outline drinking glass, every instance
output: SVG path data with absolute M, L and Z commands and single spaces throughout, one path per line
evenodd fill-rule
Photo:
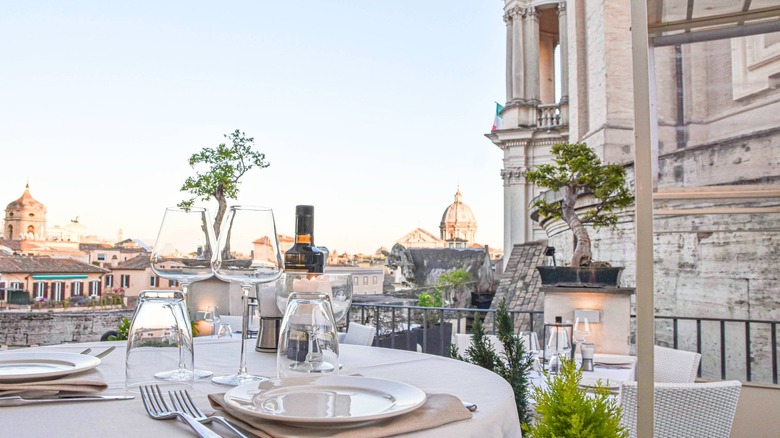
M 284 276 L 285 278 L 284 287 L 278 288 L 277 301 L 277 306 L 282 313 L 285 313 L 289 296 L 294 292 L 314 292 L 327 294 L 331 300 L 332 310 L 336 323 L 342 320 L 346 315 L 351 305 L 353 292 L 352 275 L 348 273 L 295 273 L 287 272 Z
M 219 235 L 218 251 L 213 261 L 213 269 L 216 276 L 222 280 L 240 284 L 242 290 L 243 310 L 242 337 L 239 369 L 237 373 L 225 376 L 216 376 L 211 379 L 215 383 L 228 386 L 235 386 L 248 382 L 264 380 L 268 377 L 252 375 L 248 373 L 246 368 L 245 347 L 247 337 L 249 317 L 247 299 L 257 284 L 271 282 L 279 278 L 284 266 L 277 235 L 273 213 L 271 208 L 247 206 L 231 206 Z
M 339 366 L 339 349 L 335 318 L 333 314 L 330 297 L 326 293 L 310 292 L 293 292 L 289 297 L 281 327 L 279 343 L 277 354 L 277 374 L 279 378 L 316 374 L 337 373 Z
M 193 380 L 193 342 L 183 294 L 179 291 L 143 291 L 139 296 L 138 303 L 128 333 L 126 360 L 126 387 L 130 390 L 138 390 L 139 385 L 160 384 L 160 380 L 190 385 Z
M 179 282 L 185 300 L 191 283 L 212 277 L 211 261 L 214 245 L 214 235 L 210 215 L 206 209 L 198 207 L 183 208 L 171 207 L 166 210 L 151 256 L 151 268 L 159 277 Z M 195 370 L 195 378 L 207 378 L 214 374 L 209 371 Z M 185 312 L 189 324 L 189 313 Z

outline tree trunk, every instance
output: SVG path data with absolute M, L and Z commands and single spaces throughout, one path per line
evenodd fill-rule
M 224 218 L 226 211 L 227 205 L 225 196 L 221 187 L 219 187 L 216 192 L 214 196 L 218 202 L 218 209 L 215 217 L 214 224 L 214 235 L 218 238 L 222 222 Z
M 569 226 L 572 231 L 576 245 L 572 255 L 571 264 L 572 267 L 588 266 L 591 262 L 592 253 L 591 252 L 591 242 L 589 236 L 585 227 L 576 213 L 574 207 L 576 200 L 576 190 L 567 189 L 565 197 L 562 206 L 562 217 Z

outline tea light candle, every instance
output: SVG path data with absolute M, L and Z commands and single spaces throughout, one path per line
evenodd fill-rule
M 593 359 L 594 357 L 595 346 L 592 344 L 583 343 L 581 346 L 581 350 L 582 358 L 585 359 Z

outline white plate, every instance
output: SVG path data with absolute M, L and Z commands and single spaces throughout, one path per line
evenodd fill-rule
M 596 357 L 594 357 L 594 364 L 599 365 L 597 364 L 620 366 L 629 366 L 634 364 L 634 362 L 624 356 L 615 356 L 599 355 Z
M 248 415 L 265 419 L 278 421 L 301 427 L 351 427 L 368 422 L 400 415 L 414 410 L 423 405 L 427 397 L 422 390 L 407 384 L 387 380 L 357 376 L 323 376 L 312 379 L 276 379 L 242 385 L 228 391 L 224 397 L 226 403 Z
M 597 382 L 600 381 L 601 385 L 607 387 L 611 391 L 615 391 L 619 390 L 621 382 L 619 381 L 602 378 L 602 379 L 597 378 L 593 377 L 583 377 L 580 383 L 580 386 L 586 388 L 592 388 L 597 386 Z
M 15 382 L 41 380 L 45 380 L 91 369 L 96 367 L 102 362 L 98 357 L 73 353 L 57 352 L 1 352 L 0 357 L 0 382 Z

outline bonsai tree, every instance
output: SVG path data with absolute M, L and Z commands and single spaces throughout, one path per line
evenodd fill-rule
M 472 279 L 472 275 L 464 269 L 458 269 L 456 270 L 443 273 L 437 278 L 436 290 L 445 295 L 446 299 L 444 300 L 445 304 L 457 307 L 463 307 L 467 306 L 469 301 L 468 292 L 465 287 Z
M 197 170 L 195 175 L 187 178 L 180 190 L 188 192 L 194 196 L 178 204 L 182 208 L 191 207 L 196 199 L 207 201 L 212 198 L 218 202 L 218 209 L 215 217 L 214 226 L 215 234 L 219 232 L 227 207 L 227 198 L 235 199 L 239 193 L 238 186 L 240 178 L 254 167 L 265 168 L 271 164 L 265 160 L 265 154 L 253 150 L 254 138 L 247 138 L 244 133 L 237 130 L 223 136 L 230 141 L 229 145 L 223 143 L 214 148 L 207 147 L 189 157 L 189 165 L 194 168 L 199 165 L 209 166 L 207 170 L 202 173 Z
M 583 373 L 578 370 L 573 360 L 563 360 L 561 370 L 555 377 L 545 373 L 547 388 L 534 387 L 534 395 L 538 417 L 534 422 L 522 424 L 523 435 L 529 438 L 553 438 L 557 437 L 586 438 L 623 438 L 629 436 L 629 431 L 620 425 L 621 412 L 616 401 L 609 396 L 609 389 L 600 383 L 593 389 L 594 395 L 589 395 L 580 385 Z
M 592 149 L 582 143 L 571 144 L 561 143 L 553 146 L 551 150 L 555 164 L 543 164 L 525 174 L 526 180 L 535 184 L 539 187 L 561 192 L 563 199 L 559 201 L 549 202 L 544 199 L 538 199 L 532 205 L 538 209 L 540 216 L 548 218 L 561 219 L 567 223 L 573 234 L 575 247 L 571 260 L 572 267 L 589 266 L 592 258 L 591 241 L 585 224 L 591 223 L 596 229 L 606 226 L 613 227 L 618 223 L 615 211 L 626 207 L 633 202 L 633 197 L 626 185 L 626 172 L 622 166 L 615 164 L 603 164 Z M 597 201 L 596 205 L 581 215 L 574 209 L 578 195 L 585 193 L 593 195 Z

